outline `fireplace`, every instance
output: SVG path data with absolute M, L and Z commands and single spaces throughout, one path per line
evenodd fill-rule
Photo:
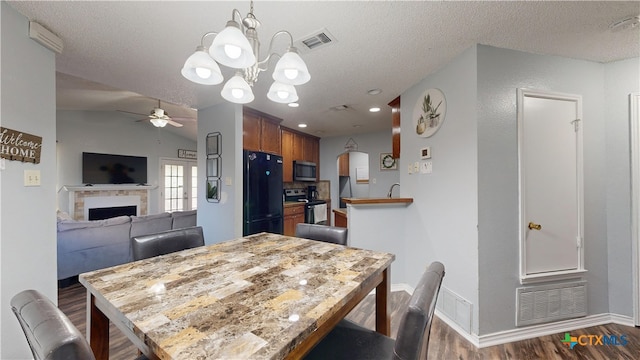
M 127 207 L 131 206 L 135 207 L 135 211 L 132 215 L 142 216 L 148 214 L 149 201 L 149 191 L 158 187 L 154 186 L 126 185 L 109 185 L 91 186 L 77 185 L 79 186 L 66 185 L 65 189 L 69 191 L 69 214 L 76 220 L 89 220 L 89 210 L 99 208 L 122 207 Z
M 128 216 L 137 215 L 137 206 L 117 206 L 115 207 L 94 208 L 88 209 L 88 220 L 102 220 L 124 215 Z

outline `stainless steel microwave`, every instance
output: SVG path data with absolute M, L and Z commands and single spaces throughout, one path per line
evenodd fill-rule
M 293 175 L 294 181 L 311 181 L 315 182 L 317 178 L 317 167 L 316 163 L 303 161 L 293 161 Z

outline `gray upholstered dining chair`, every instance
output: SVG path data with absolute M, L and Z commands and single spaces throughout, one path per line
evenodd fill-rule
M 307 355 L 306 359 L 394 359 L 409 360 L 426 359 L 431 325 L 437 298 L 442 280 L 444 276 L 444 265 L 439 262 L 434 262 L 426 269 L 412 295 L 407 310 L 402 316 L 396 340 L 360 326 L 347 320 L 343 320 Z
M 55 306 L 46 296 L 35 290 L 24 290 L 14 296 L 11 300 L 11 307 L 21 326 L 34 357 L 37 360 L 86 360 L 95 359 L 92 351 L 84 337 L 62 311 Z
M 297 223 L 295 235 L 297 237 L 314 240 L 327 242 L 342 245 L 347 245 L 348 235 L 348 229 L 340 227 L 336 227 L 324 225 L 301 223 Z
M 191 248 L 199 247 L 204 245 L 203 231 L 201 226 L 196 226 L 181 229 L 171 230 L 153 234 L 135 236 L 131 238 L 131 248 L 134 261 L 171 253 Z

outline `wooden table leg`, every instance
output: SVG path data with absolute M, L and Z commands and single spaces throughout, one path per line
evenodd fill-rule
M 89 324 L 88 328 L 89 334 L 88 333 L 91 348 L 97 360 L 109 360 L 109 319 L 95 306 L 95 297 L 89 294 L 90 298 L 88 306 L 89 314 L 87 317 Z
M 390 319 L 389 302 L 388 302 L 390 291 L 390 269 L 388 268 L 383 271 L 383 278 L 381 283 L 376 288 L 376 331 L 389 337 L 391 333 L 390 324 Z

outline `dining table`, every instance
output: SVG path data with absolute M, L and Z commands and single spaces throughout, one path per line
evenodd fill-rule
M 97 360 L 109 359 L 109 327 L 112 322 L 148 359 L 298 359 L 303 357 L 357 305 L 368 295 L 375 291 L 376 331 L 390 336 L 389 292 L 390 288 L 390 266 L 396 256 L 392 254 L 271 233 L 260 233 L 215 244 L 194 248 L 81 274 L 78 281 L 87 289 L 87 337 Z

